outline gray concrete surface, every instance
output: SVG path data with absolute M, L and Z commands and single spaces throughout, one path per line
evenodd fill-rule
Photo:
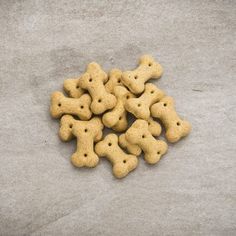
M 139 1 L 80 1 L 0 0 L 0 164 L 0 235 L 58 235 L 100 235 L 104 236 L 109 235 L 154 235 L 236 235 L 236 96 L 236 87 L 235 76 L 236 72 L 235 15 L 236 1 L 159 0 Z M 193 130 L 189 137 L 174 145 L 170 145 L 168 154 L 158 165 L 150 167 L 141 159 L 138 169 L 123 180 L 117 180 L 112 176 L 110 164 L 105 160 L 101 160 L 100 165 L 92 170 L 79 170 L 71 166 L 69 159 L 75 148 L 75 142 L 63 143 L 57 138 L 58 122 L 50 118 L 48 110 L 50 94 L 55 90 L 61 89 L 64 78 L 78 75 L 84 71 L 86 64 L 94 60 L 101 64 L 107 71 L 115 67 L 125 70 L 134 68 L 139 56 L 145 53 L 151 53 L 164 66 L 165 74 L 156 84 L 175 98 L 178 112 L 192 122 Z

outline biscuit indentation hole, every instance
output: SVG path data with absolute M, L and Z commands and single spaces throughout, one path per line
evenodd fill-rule
M 158 151 L 157 154 L 160 155 L 160 151 Z
M 149 123 L 148 121 L 148 125 L 151 125 L 150 121 Z
M 154 92 L 154 90 L 152 90 L 151 93 L 152 95 Z
M 85 152 L 84 157 L 87 157 L 87 154 Z
M 79 89 L 79 85 L 77 85 L 76 88 Z
M 71 124 L 70 123 L 69 128 L 72 128 L 74 126 Z
M 102 100 L 100 99 L 98 101 L 100 104 Z
M 180 122 L 175 123 L 178 125 L 176 126 L 180 126 Z
M 123 160 L 123 163 L 126 163 L 126 160 Z
M 89 130 L 85 129 L 84 132 L 87 132 Z
M 140 107 L 142 105 L 140 103 L 136 106 Z
M 58 106 L 61 107 L 61 103 L 59 103 Z
M 138 79 L 138 78 L 137 74 L 135 77 L 134 75 L 134 79 Z
M 108 143 L 108 146 L 112 146 L 112 143 Z
M 166 103 L 163 104 L 166 108 L 167 104 Z
M 123 119 L 121 118 L 123 117 L 119 117 L 119 120 Z
M 142 134 L 142 138 L 145 138 L 147 136 L 143 135 Z
M 152 66 L 152 63 L 149 63 L 148 65 L 149 67 Z
M 89 82 L 92 82 L 92 78 L 91 79 L 90 77 Z
M 85 107 L 82 105 L 79 107 L 82 109 Z
M 120 83 L 121 81 L 119 78 L 117 82 Z
M 127 94 L 126 99 L 129 99 L 131 97 L 128 95 Z

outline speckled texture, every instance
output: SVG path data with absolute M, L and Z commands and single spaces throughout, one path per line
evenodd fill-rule
M 72 133 L 77 139 L 77 148 L 75 152 L 71 157 L 71 161 L 74 166 L 77 167 L 89 167 L 89 168 L 97 166 L 99 159 L 98 155 L 95 153 L 94 148 L 94 143 L 102 139 L 102 131 L 104 126 L 103 125 L 101 119 L 97 117 L 93 117 L 91 120 L 87 121 L 74 120 L 72 128 Z
M 94 115 L 95 114 L 101 114 L 107 110 L 111 109 L 115 106 L 117 101 L 115 96 L 107 92 L 105 88 L 104 83 L 107 82 L 108 78 L 107 74 L 103 71 L 99 64 L 92 62 L 93 63 L 89 63 L 87 67 L 87 71 L 81 76 L 78 82 L 79 86 L 84 89 L 88 91 L 92 98 L 91 109 Z
M 85 89 L 84 91 L 78 84 L 78 80 L 79 82 L 80 77 L 76 78 L 70 78 L 65 80 L 63 84 L 64 91 L 68 94 L 68 96 L 73 98 L 77 98 L 81 97 L 81 95 L 85 93 Z
M 162 129 L 160 123 L 159 123 L 150 116 L 148 120 L 147 119 L 148 123 L 148 126 L 149 130 L 153 136 L 159 136 L 161 133 Z
M 168 146 L 166 142 L 162 140 L 158 140 L 154 138 L 149 130 L 148 121 L 144 120 L 137 119 L 126 132 L 125 134 L 125 138 L 129 143 L 137 145 L 141 148 L 144 154 L 144 158 L 147 163 L 150 164 L 156 164 L 166 153 L 168 149 Z
M 134 97 L 134 95 L 130 92 L 123 86 L 116 86 L 113 90 L 113 94 L 116 96 L 117 102 L 115 106 L 112 110 L 105 113 L 102 117 L 102 121 L 105 126 L 113 129 L 118 132 L 121 132 L 126 130 L 128 126 L 127 116 L 127 112 L 125 109 L 125 105 L 128 100 Z M 119 125 L 120 122 L 123 125 Z M 119 127 L 118 129 L 116 128 Z
M 125 133 L 124 133 L 119 136 L 119 145 L 129 153 L 134 155 L 139 156 L 140 155 L 142 151 L 138 145 L 128 142 L 125 136 Z M 161 133 L 162 129 L 160 124 L 151 117 L 147 120 L 148 124 L 148 128 L 150 132 L 153 136 L 159 136 Z M 68 133 L 67 136 L 68 138 Z
M 134 144 L 131 143 L 127 141 L 125 134 L 126 133 L 122 133 L 119 137 L 119 145 L 127 152 L 134 155 L 138 156 L 140 155 L 142 151 L 140 147 L 138 145 Z
M 150 55 L 142 55 L 139 60 L 139 62 L 137 68 L 131 71 L 126 71 L 122 73 L 122 75 L 121 80 L 123 84 L 129 88 L 129 90 L 135 94 L 139 94 L 143 92 L 145 88 L 145 84 L 148 80 L 153 79 L 158 79 L 162 76 L 163 72 L 163 67 Z
M 88 94 L 84 94 L 79 98 L 70 98 L 63 95 L 64 94 L 58 91 L 56 91 L 51 94 L 51 96 L 50 113 L 53 118 L 59 118 L 64 114 L 69 114 L 77 116 L 82 120 L 88 120 L 92 117 L 92 113 L 90 108 L 91 104 L 91 98 Z
M 122 71 L 118 69 L 115 68 L 113 69 L 109 72 L 109 76 L 108 81 L 105 85 L 106 90 L 110 93 L 112 93 L 115 86 L 123 85 L 122 84 L 121 80 L 122 72 Z
M 113 174 L 118 178 L 123 178 L 136 168 L 138 164 L 138 160 L 137 156 L 128 154 L 123 151 L 120 147 L 118 143 L 118 137 L 117 135 L 113 133 L 114 134 L 109 134 L 101 141 L 97 143 L 95 147 L 95 151 L 98 155 L 100 157 L 106 157 L 111 163 L 113 167 Z
M 150 117 L 150 109 L 151 105 L 158 101 L 160 101 L 161 98 L 164 97 L 164 93 L 161 89 L 157 88 L 154 84 L 150 83 L 146 83 L 145 86 L 145 88 L 141 96 L 137 98 L 132 98 L 128 100 L 125 104 L 125 106 L 126 110 L 133 114 L 136 118 L 141 119 L 148 120 Z
M 151 113 L 153 117 L 160 119 L 162 123 L 165 127 L 165 136 L 168 141 L 174 143 L 178 141 L 182 138 L 187 136 L 190 133 L 191 129 L 191 124 L 186 120 L 181 119 L 179 115 L 177 114 L 175 106 L 173 97 L 167 96 L 163 98 L 158 102 L 151 106 Z
M 50 1 L 20 0 L 0 0 L 0 112 L 0 165 L 0 234 L 5 236 L 40 235 L 74 236 L 113 235 L 143 236 L 170 235 L 184 236 L 195 235 L 213 236 L 235 235 L 236 209 L 236 148 L 235 141 L 236 137 L 235 60 L 235 25 L 236 19 L 235 10 L 236 4 L 234 0 L 208 0 L 204 1 L 190 0 L 106 1 L 54 0 Z M 176 100 L 178 113 L 191 122 L 193 129 L 188 137 L 169 147 L 167 155 L 156 165 L 150 167 L 140 158 L 139 167 L 126 178 L 119 180 L 111 177 L 111 164 L 104 159 L 96 168 L 91 170 L 74 168 L 70 162 L 70 157 L 76 148 L 76 140 L 64 143 L 58 138 L 59 122 L 51 118 L 49 112 L 50 96 L 53 91 L 62 90 L 63 80 L 79 76 L 85 71 L 86 65 L 92 61 L 98 62 L 107 72 L 116 67 L 123 71 L 136 68 L 138 57 L 147 53 L 153 55 L 165 69 L 161 79 L 153 82 Z

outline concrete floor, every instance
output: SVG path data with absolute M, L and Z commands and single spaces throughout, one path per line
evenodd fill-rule
M 136 235 L 140 236 L 159 235 L 236 235 L 236 84 L 235 80 L 236 68 L 236 13 L 236 1 L 159 0 L 139 1 L 97 1 L 57 0 L 51 1 L 23 0 L 15 1 L 0 0 L 0 147 L 0 235 L 58 235 L 103 235 Z M 134 68 L 139 57 L 146 53 L 150 53 L 164 66 L 165 74 L 156 84 L 175 98 L 178 112 L 192 123 L 193 129 L 189 137 L 174 145 L 170 145 L 168 153 L 159 164 L 151 167 L 145 164 L 141 157 L 138 169 L 123 180 L 117 180 L 112 176 L 110 163 L 102 159 L 99 166 L 91 170 L 73 168 L 69 160 L 75 148 L 75 142 L 63 143 L 58 138 L 58 122 L 50 118 L 48 111 L 51 93 L 55 90 L 61 90 L 63 79 L 81 74 L 89 62 L 96 61 L 108 71 L 115 67 L 125 70 Z

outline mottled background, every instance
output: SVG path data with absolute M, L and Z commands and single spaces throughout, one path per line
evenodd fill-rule
M 236 68 L 236 1 L 161 0 L 135 1 L 98 1 L 56 0 L 52 1 L 40 0 L 0 0 L 0 167 L 0 235 L 6 236 L 11 235 L 83 235 L 123 235 L 154 235 L 236 235 L 236 95 L 236 84 L 235 80 Z M 60 90 L 64 79 L 81 74 L 89 62 L 96 61 L 108 71 L 115 67 L 125 70 L 134 68 L 139 57 L 145 53 L 150 53 L 164 66 L 165 74 L 156 84 L 176 99 L 177 111 L 192 122 L 193 130 L 189 137 L 174 145 L 170 145 L 168 154 L 155 166 L 148 166 L 141 158 L 139 167 L 125 179 L 117 180 L 112 176 L 110 163 L 102 159 L 99 166 L 91 170 L 73 168 L 69 160 L 75 149 L 75 141 L 68 143 L 61 142 L 57 135 L 59 125 L 56 120 L 51 119 L 48 111 L 50 94 L 55 90 Z

